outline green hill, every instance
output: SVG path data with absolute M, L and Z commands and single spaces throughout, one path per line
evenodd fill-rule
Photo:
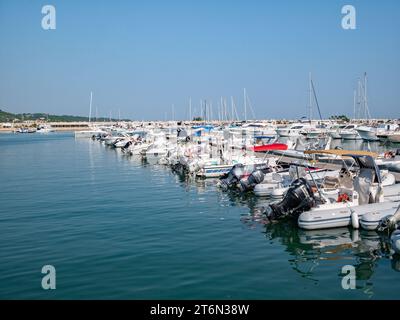
M 88 117 L 79 116 L 65 115 L 53 115 L 42 113 L 29 113 L 15 114 L 0 110 L 0 122 L 12 122 L 15 120 L 23 121 L 30 120 L 42 120 L 40 119 L 46 120 L 50 122 L 69 122 L 88 121 Z M 97 121 L 108 121 L 111 119 L 102 117 L 97 119 Z M 120 121 L 131 121 L 128 119 L 123 119 Z M 114 118 L 110 121 L 117 121 L 119 120 Z M 96 120 L 93 117 L 92 120 Z

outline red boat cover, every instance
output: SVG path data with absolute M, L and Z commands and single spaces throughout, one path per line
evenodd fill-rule
M 287 150 L 288 148 L 289 147 L 285 144 L 281 143 L 275 143 L 271 144 L 258 146 L 253 147 L 253 151 L 256 152 L 265 152 L 273 150 Z

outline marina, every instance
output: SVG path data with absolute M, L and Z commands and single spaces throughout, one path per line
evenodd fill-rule
M 37 309 L 41 317 L 52 303 L 57 311 L 81 314 L 72 303 L 114 317 L 126 307 L 129 315 L 139 319 L 190 318 L 261 318 L 271 309 L 293 310 L 294 316 L 316 303 L 342 314 L 379 309 L 378 300 L 387 300 L 386 310 L 392 309 L 400 299 L 400 62 L 399 57 L 400 4 L 399 0 L 345 2 L 337 0 L 323 1 L 76 1 L 0 0 L 0 244 L 0 300 L 34 300 L 41 303 L 5 301 L 12 314 Z
M 11 278 L 2 276 L 0 280 L 7 289 L 0 296 L 41 298 L 45 292 L 36 290 L 29 278 L 34 270 L 43 261 L 62 266 L 58 271 L 60 279 L 54 298 L 103 298 L 112 299 L 139 298 L 155 299 L 167 296 L 178 299 L 200 299 L 205 297 L 219 299 L 315 298 L 317 293 L 309 289 L 319 287 L 318 296 L 327 299 L 390 299 L 397 298 L 400 263 L 398 252 L 398 232 L 381 232 L 376 229 L 383 218 L 394 215 L 399 204 L 377 203 L 375 212 L 389 212 L 384 215 L 375 215 L 366 222 L 360 219 L 358 227 L 351 223 L 351 214 L 345 217 L 345 224 L 322 228 L 304 228 L 304 212 L 298 222 L 294 217 L 271 223 L 266 213 L 268 206 L 281 202 L 292 183 L 293 164 L 297 164 L 297 171 L 311 170 L 310 182 L 339 174 L 328 160 L 325 169 L 314 170 L 300 161 L 301 157 L 293 157 L 294 144 L 285 137 L 264 140 L 264 147 L 255 148 L 261 141 L 247 131 L 238 149 L 229 144 L 240 127 L 235 126 L 232 136 L 228 127 L 213 126 L 206 132 L 197 126 L 180 126 L 170 123 L 153 123 L 145 128 L 116 125 L 91 129 L 90 134 L 49 132 L 45 134 L 1 134 L 2 158 L 1 175 L 8 184 L 1 197 L 3 212 L 1 241 L 5 245 L 0 258 L 8 257 L 1 275 L 10 267 L 17 272 Z M 396 151 L 396 144 L 377 142 L 324 139 L 324 143 L 311 142 L 304 135 L 295 155 L 318 152 L 312 147 L 319 146 L 344 154 L 344 150 L 358 150 L 359 155 L 373 155 L 377 161 L 389 151 Z M 265 169 L 267 163 L 273 169 L 264 176 L 275 191 L 282 190 L 280 194 L 264 196 L 247 189 L 251 184 L 248 177 L 256 171 Z M 362 271 L 357 289 L 342 293 L 340 270 L 345 264 L 352 264 Z M 248 173 L 247 180 L 242 177 L 224 188 L 221 184 L 234 166 L 243 163 Z M 382 189 L 398 197 L 397 184 L 390 178 Z M 21 161 L 30 163 L 21 170 Z M 390 171 L 383 169 L 383 175 L 390 176 Z M 29 251 L 29 268 L 25 262 Z M 349 208 L 344 201 L 341 208 Z M 373 221 L 375 227 L 366 226 Z

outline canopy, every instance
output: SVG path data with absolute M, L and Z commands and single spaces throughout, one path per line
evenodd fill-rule
M 331 150 L 307 150 L 303 152 L 306 154 L 327 154 L 341 156 L 370 156 L 374 158 L 375 158 L 379 155 L 376 153 L 367 151 L 353 150 L 329 149 Z

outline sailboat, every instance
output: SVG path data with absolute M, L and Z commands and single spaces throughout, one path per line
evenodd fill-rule
M 89 112 L 89 116 L 88 121 L 89 119 L 89 125 L 88 123 L 89 128 L 88 130 L 76 131 L 75 132 L 75 138 L 88 138 L 106 133 L 105 131 L 91 126 L 91 118 L 92 106 L 93 94 L 94 93 L 90 92 L 90 99 Z

